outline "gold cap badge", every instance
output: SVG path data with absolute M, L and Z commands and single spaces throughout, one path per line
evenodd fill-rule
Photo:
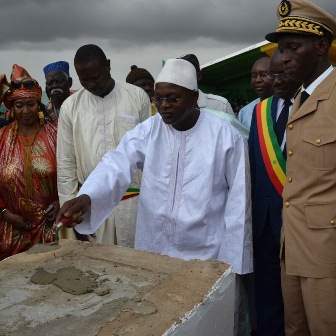
M 278 7 L 278 12 L 279 16 L 284 17 L 285 17 L 290 13 L 291 9 L 291 5 L 289 1 L 285 0 L 283 2 L 282 0 Z

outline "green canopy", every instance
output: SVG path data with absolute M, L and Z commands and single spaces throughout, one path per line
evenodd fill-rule
M 247 102 L 254 100 L 257 96 L 251 85 L 251 69 L 255 61 L 262 57 L 271 55 L 277 46 L 277 44 L 264 41 L 222 58 L 210 62 L 201 66 L 202 79 L 199 85 L 202 91 L 219 95 L 225 97 L 231 102 L 237 99 L 241 98 Z M 334 41 L 330 53 L 330 60 L 333 65 L 336 66 L 336 41 Z

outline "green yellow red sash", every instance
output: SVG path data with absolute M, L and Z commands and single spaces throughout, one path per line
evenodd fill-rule
M 136 188 L 128 188 L 121 200 L 122 201 L 139 195 L 140 189 Z M 78 182 L 78 191 L 81 188 L 82 184 Z
M 273 96 L 269 98 L 262 101 L 256 105 L 256 115 L 258 130 L 258 136 L 263 159 L 267 172 L 271 181 L 281 197 L 283 192 L 284 185 L 286 181 L 286 163 L 280 146 L 277 141 L 276 135 L 273 128 L 272 111 L 271 112 L 272 102 L 274 97 Z
M 140 189 L 134 188 L 128 188 L 126 192 L 121 200 L 125 200 L 139 195 L 139 193 Z

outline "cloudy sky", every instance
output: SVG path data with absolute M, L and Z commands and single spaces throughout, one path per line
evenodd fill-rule
M 1 35 L 0 40 L 0 73 L 4 73 L 9 77 L 12 65 L 16 63 L 26 68 L 30 74 L 44 86 L 43 66 L 54 61 L 65 60 L 70 63 L 70 71 L 74 81 L 73 89 L 81 88 L 73 66 L 73 58 L 76 51 L 81 45 L 92 43 L 100 46 L 111 61 L 112 75 L 115 79 L 124 80 L 132 64 L 146 68 L 156 77 L 160 70 L 162 59 L 173 58 L 189 53 L 197 54 L 201 64 L 212 61 L 264 40 L 265 34 L 274 30 L 277 24 L 276 11 L 279 0 L 0 0 Z M 336 17 L 336 0 L 311 0 L 316 4 Z

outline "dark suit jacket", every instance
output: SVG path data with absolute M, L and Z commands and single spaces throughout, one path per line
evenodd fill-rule
M 260 238 L 264 230 L 267 214 L 269 213 L 272 230 L 274 237 L 280 241 L 280 235 L 282 223 L 282 217 L 281 217 L 283 202 L 282 198 L 273 185 L 268 175 L 263 159 L 258 136 L 256 113 L 256 107 L 253 113 L 248 143 L 249 143 L 249 154 L 251 173 L 252 195 L 252 207 L 253 229 L 254 238 Z M 278 98 L 274 96 L 272 104 L 272 115 L 273 123 L 275 123 L 276 117 Z

